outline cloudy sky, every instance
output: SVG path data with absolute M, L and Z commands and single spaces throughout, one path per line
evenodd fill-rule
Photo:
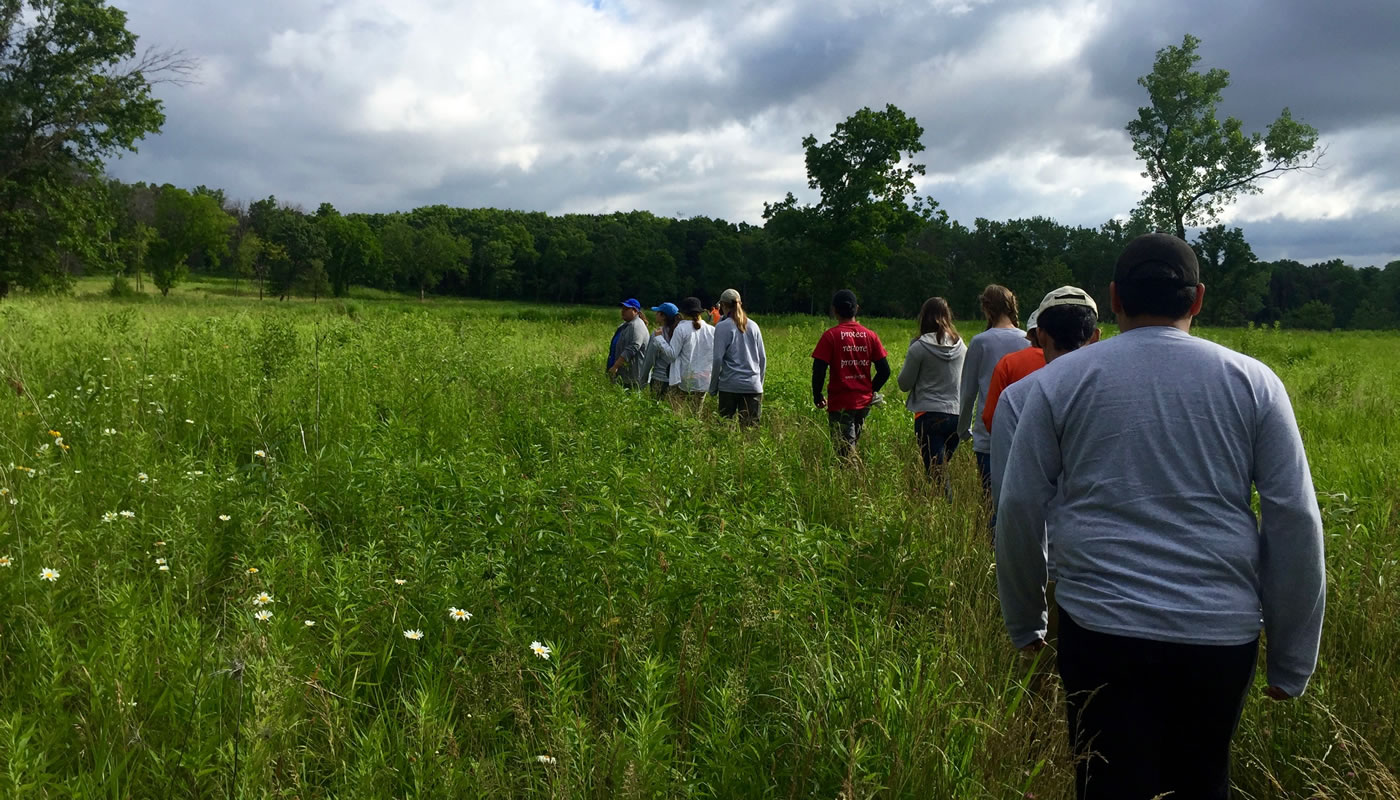
M 1396 88 L 1400 2 L 1333 0 L 1323 12 L 1313 0 L 1100 0 L 708 0 L 239 0 L 116 0 L 146 45 L 184 48 L 203 63 L 197 86 L 163 88 L 168 120 L 163 133 L 110 167 L 121 179 L 223 187 L 235 199 L 274 195 L 310 207 L 329 200 L 343 211 L 386 211 L 436 203 L 564 212 L 646 209 L 661 215 L 708 215 L 760 223 L 763 203 L 806 188 L 800 141 L 808 132 L 823 137 L 859 107 L 896 104 L 923 124 L 927 175 L 921 187 L 959 220 L 1046 215 L 1071 224 L 1095 225 L 1131 210 L 1145 186 L 1123 127 L 1146 98 L 1135 79 L 1150 70 L 1155 51 L 1191 32 L 1202 38 L 1202 64 L 1231 70 L 1224 108 L 1254 130 L 1266 126 L 1285 105 L 1319 130 L 1328 149 L 1325 170 L 1285 177 L 1230 210 L 1261 258 L 1344 259 L 1359 266 L 1400 259 L 1400 92 Z

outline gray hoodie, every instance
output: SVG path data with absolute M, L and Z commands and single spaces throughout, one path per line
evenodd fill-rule
M 911 342 L 897 380 L 899 388 L 907 393 L 906 408 L 913 412 L 928 412 L 958 414 L 960 409 L 959 389 L 967 347 L 961 339 L 952 343 L 939 343 L 937 333 L 928 333 Z
M 645 322 L 638 316 L 629 322 L 620 323 L 617 344 L 618 359 L 624 364 L 618 369 L 617 378 L 624 386 L 635 387 L 644 383 L 646 379 L 643 369 L 649 337 Z

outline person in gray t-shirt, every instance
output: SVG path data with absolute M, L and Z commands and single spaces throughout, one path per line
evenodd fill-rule
M 1204 299 L 1197 258 L 1188 244 L 1166 234 L 1150 234 L 1132 241 L 1119 258 L 1110 294 L 1122 333 L 1092 347 L 1064 355 L 1026 379 L 1018 396 L 1020 413 L 1002 480 L 996 541 L 998 586 L 1007 628 L 1015 646 L 1032 651 L 1045 645 L 1046 528 L 1054 542 L 1059 614 L 1057 665 L 1065 686 L 1079 798 L 1228 797 L 1230 744 L 1255 673 L 1261 628 L 1268 639 L 1266 695 L 1277 701 L 1302 694 L 1316 665 L 1325 601 L 1323 530 L 1306 458 L 1287 392 L 1272 370 L 1252 359 L 1189 334 Z

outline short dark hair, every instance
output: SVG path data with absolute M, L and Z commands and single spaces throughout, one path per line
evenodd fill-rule
M 858 303 L 857 298 L 854 292 L 848 289 L 843 289 L 836 292 L 833 296 L 832 301 L 832 305 L 837 314 L 844 318 L 854 318 L 858 310 Z
M 1078 305 L 1061 305 L 1047 308 L 1039 312 L 1037 320 L 1037 329 L 1042 337 L 1049 337 L 1059 351 L 1070 352 L 1078 349 L 1091 340 L 1098 323 L 1098 317 L 1095 311 L 1088 306 Z
M 1147 316 L 1168 318 L 1175 320 L 1187 317 L 1197 297 L 1197 286 L 1193 284 L 1188 285 L 1176 278 L 1166 277 L 1153 277 L 1133 279 L 1114 283 L 1125 317 Z

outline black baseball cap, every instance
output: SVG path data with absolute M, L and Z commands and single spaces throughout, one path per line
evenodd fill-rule
M 854 316 L 858 306 L 857 298 L 854 292 L 848 289 L 843 289 L 836 292 L 833 296 L 832 301 L 832 305 L 839 314 L 847 317 Z
M 681 302 L 680 307 L 680 312 L 687 315 L 698 314 L 704 312 L 704 306 L 698 297 L 685 297 Z
M 1114 281 L 1119 284 L 1138 281 L 1173 282 L 1183 287 L 1194 287 L 1200 283 L 1200 273 L 1198 260 L 1193 248 L 1183 240 L 1166 233 L 1151 233 L 1137 237 L 1128 244 L 1115 264 Z

